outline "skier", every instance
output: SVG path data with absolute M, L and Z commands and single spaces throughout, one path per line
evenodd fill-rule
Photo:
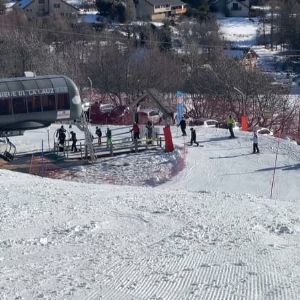
M 66 133 L 66 130 L 62 124 L 61 126 L 56 132 L 56 138 L 57 136 L 59 140 L 59 135 L 63 133 Z
M 101 145 L 101 141 L 102 133 L 101 129 L 97 126 L 96 127 L 96 132 L 95 132 L 98 137 L 98 145 Z
M 256 132 L 254 130 L 253 135 L 253 153 L 259 153 L 258 142 L 258 137 Z
M 187 135 L 186 132 L 186 122 L 184 117 L 183 117 L 180 122 L 177 126 L 180 126 L 182 132 L 182 136 L 186 136 Z
M 77 143 L 76 133 L 72 131 L 70 132 L 71 136 L 70 141 L 72 141 L 71 150 L 72 151 L 77 152 L 76 141 Z
M 235 121 L 233 117 L 230 114 L 227 120 L 227 124 L 230 134 L 230 138 L 235 138 L 235 136 L 233 130 L 233 126 L 235 125 Z
M 111 128 L 107 128 L 106 132 L 107 146 L 108 148 L 111 144 L 112 146 L 112 133 L 110 129 Z
M 196 141 L 196 133 L 195 129 L 191 128 L 190 127 L 191 133 L 191 146 L 192 146 L 194 142 L 197 146 L 199 146 L 199 142 Z
M 64 128 L 62 124 L 60 128 L 61 129 L 58 129 L 56 133 L 56 137 L 58 137 L 59 147 L 59 151 L 62 152 L 64 151 L 64 145 L 66 137 L 66 133 L 65 135 L 66 130 Z
M 129 131 L 132 132 L 133 132 L 133 140 L 136 141 L 140 139 L 140 130 L 138 124 L 135 122 L 131 130 Z
M 146 125 L 147 133 L 147 144 L 152 144 L 153 129 L 153 125 L 149 120 Z

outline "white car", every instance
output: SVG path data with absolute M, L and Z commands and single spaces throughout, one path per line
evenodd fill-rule
M 148 121 L 149 121 L 154 124 L 158 124 L 161 122 L 162 118 L 162 114 L 159 110 L 153 109 L 142 109 L 138 111 L 138 116 L 140 124 L 141 123 L 145 123 Z
M 89 102 L 84 102 L 83 104 L 82 102 L 82 107 L 83 111 L 87 112 L 91 105 Z
M 195 126 L 212 127 L 216 127 L 219 122 L 218 121 L 213 119 L 197 118 L 191 118 L 188 120 L 188 124 L 191 126 Z
M 258 134 L 267 135 L 273 136 L 273 131 L 267 128 L 261 128 L 257 130 L 257 132 Z
M 206 127 L 216 127 L 218 123 L 218 121 L 213 119 L 207 119 L 209 120 L 205 120 L 203 126 Z
M 115 106 L 113 104 L 109 103 L 103 103 L 105 104 L 100 104 L 100 106 L 99 107 L 101 112 L 103 113 L 107 113 L 111 112 L 114 108 Z

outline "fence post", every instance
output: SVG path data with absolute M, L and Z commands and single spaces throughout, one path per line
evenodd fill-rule
M 69 149 L 69 141 L 68 139 L 67 144 L 66 150 L 67 154 L 66 156 L 68 159 Z
M 159 146 L 162 147 L 162 138 L 160 136 L 159 141 Z
M 114 144 L 110 143 L 110 148 L 109 146 L 110 150 L 110 155 L 113 156 L 113 145 Z
M 41 175 L 43 179 L 44 173 L 44 144 L 42 139 L 42 157 L 41 170 L 41 174 L 43 175 Z

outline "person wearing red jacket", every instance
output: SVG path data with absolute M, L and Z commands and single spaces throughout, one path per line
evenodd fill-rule
M 140 139 L 140 130 L 138 124 L 135 122 L 131 130 L 129 131 L 132 132 L 133 132 L 133 140 L 137 140 Z

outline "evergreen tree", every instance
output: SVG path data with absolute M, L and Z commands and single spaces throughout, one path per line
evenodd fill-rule
M 111 18 L 112 20 L 116 20 L 121 23 L 127 22 L 126 21 L 126 9 L 124 5 L 121 2 L 117 3 L 117 1 L 105 0 L 96 0 L 96 6 L 100 14 L 101 15 L 105 17 Z
M 0 15 L 4 14 L 6 9 L 5 2 L 5 0 L 0 0 Z
M 170 27 L 166 25 L 164 25 L 162 29 L 160 31 L 158 35 L 158 38 L 160 42 L 159 47 L 161 51 L 167 50 L 171 49 L 172 45 L 171 38 L 171 34 Z
M 188 15 L 191 16 L 195 17 L 201 21 L 202 20 L 207 19 L 209 14 L 210 10 L 209 0 L 184 0 L 182 1 L 188 4 Z

